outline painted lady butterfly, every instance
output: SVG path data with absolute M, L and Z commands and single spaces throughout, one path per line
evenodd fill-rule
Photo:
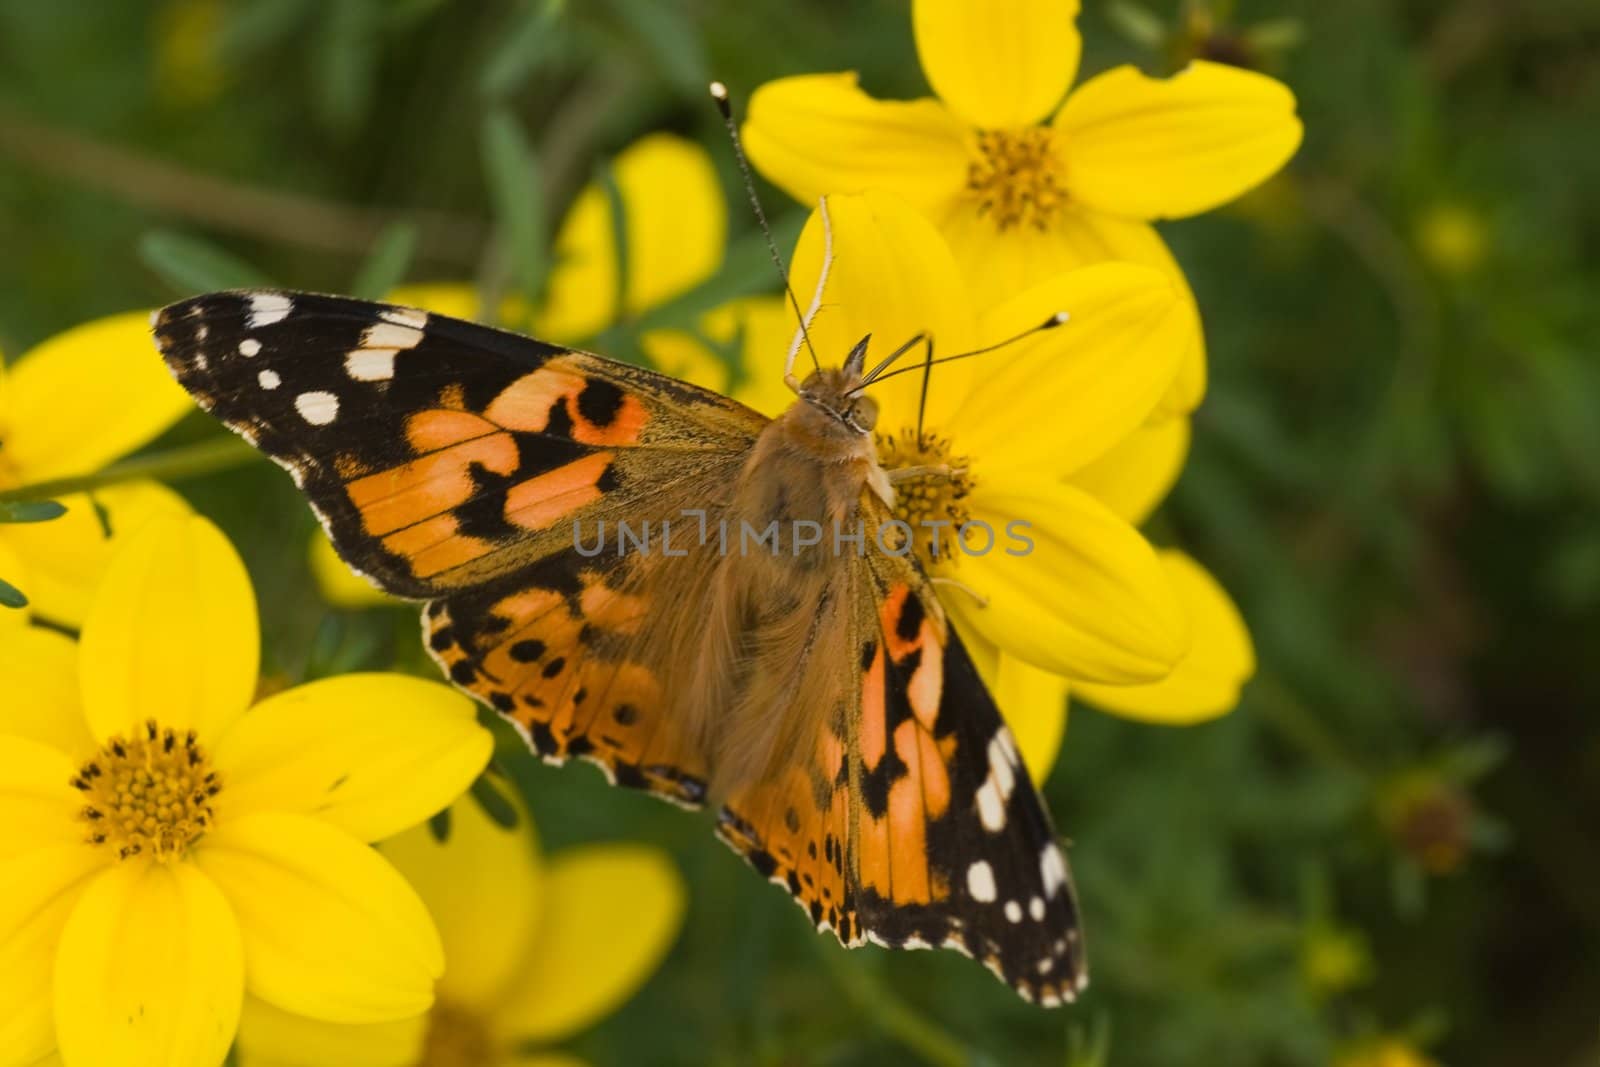
M 507 717 L 545 760 L 589 759 L 613 781 L 689 807 L 715 806 L 719 836 L 847 946 L 952 947 L 976 957 L 1026 998 L 1050 1006 L 1075 997 L 1086 977 L 1076 904 L 1063 853 L 1010 734 L 914 558 L 872 550 L 859 553 L 785 532 L 754 552 L 707 531 L 811 522 L 832 530 L 887 521 L 894 492 L 874 453 L 872 401 L 859 392 L 866 344 L 799 384 L 799 399 L 775 421 L 711 391 L 637 367 L 422 311 L 328 296 L 256 290 L 197 296 L 158 313 L 154 333 L 171 371 L 204 407 L 287 469 L 311 501 L 344 559 L 389 592 L 425 603 L 425 641 L 451 680 Z M 673 525 L 666 551 L 593 551 L 576 534 L 577 530 Z

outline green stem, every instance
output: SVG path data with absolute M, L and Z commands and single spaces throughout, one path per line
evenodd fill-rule
M 844 953 L 825 943 L 820 953 L 838 985 L 858 1010 L 887 1035 L 918 1055 L 928 1063 L 943 1067 L 970 1067 L 975 1058 L 955 1037 L 918 1013 L 894 994 L 872 974 L 848 961 Z
M 0 502 L 45 499 L 94 490 L 136 479 L 176 481 L 243 465 L 261 457 L 258 452 L 242 440 L 232 436 L 185 446 L 121 462 L 91 474 L 47 481 L 0 492 Z

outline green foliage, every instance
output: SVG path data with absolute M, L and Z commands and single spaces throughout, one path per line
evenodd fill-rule
M 497 779 L 475 793 L 491 812 L 516 788 L 552 849 L 595 839 L 645 839 L 672 850 L 693 888 L 689 925 L 664 970 L 629 1006 L 573 1044 L 591 1063 L 846 1064 L 917 1062 L 1315 1067 L 1363 1033 L 1417 1033 L 1450 1066 L 1593 1062 L 1600 986 L 1600 718 L 1600 263 L 1598 15 L 1594 4 L 1242 0 L 1231 13 L 1173 0 L 1084 2 L 1087 72 L 1133 61 L 1154 72 L 1222 51 L 1281 76 L 1298 94 L 1308 140 L 1286 176 L 1225 211 L 1164 227 L 1196 290 L 1207 324 L 1212 380 L 1184 478 L 1153 526 L 1157 542 L 1182 545 L 1218 573 L 1250 621 L 1262 669 L 1236 713 L 1183 730 L 1138 725 L 1077 708 L 1047 796 L 1067 836 L 1086 914 L 1095 981 L 1082 1005 L 1053 1014 L 1025 1007 L 978 968 L 948 953 L 841 952 L 711 838 L 706 821 L 607 787 L 592 770 L 544 768 L 501 726 Z M 703 87 L 712 72 L 743 98 L 765 79 L 805 71 L 856 69 L 877 96 L 923 94 L 904 2 L 493 0 L 240 0 L 222 4 L 214 37 L 200 46 L 221 74 L 206 97 L 172 90 L 169 13 L 207 0 L 101 4 L 94 19 L 55 5 L 2 0 L 0 77 L 0 345 L 8 354 L 90 317 L 202 290 L 270 282 L 377 295 L 400 281 L 477 280 L 486 293 L 539 297 L 551 265 L 550 235 L 580 186 L 636 136 L 665 127 L 699 139 L 718 161 L 735 223 L 726 266 L 714 279 L 615 332 L 621 355 L 649 326 L 693 327 L 699 314 L 733 296 L 774 289 L 765 249 L 746 217 L 727 146 Z M 236 468 L 197 421 L 152 449 L 201 448 L 165 475 L 231 534 L 258 580 L 267 672 L 291 681 L 361 668 L 432 672 L 408 610 L 329 615 L 307 573 L 304 547 L 314 523 L 288 479 L 265 463 Z M 101 167 L 42 128 L 215 180 L 179 204 L 137 167 Z M 1309 980 L 1306 961 L 1328 939 L 1368 961 L 1343 985 Z M 804 213 L 764 186 L 782 250 L 791 248 Z M 49 505 L 5 503 L 0 522 L 41 521 Z M 1441 870 L 1433 831 L 1459 834 L 1457 862 Z M 258 191 L 287 196 L 272 212 L 236 211 Z M 0 605 L 26 603 L 0 579 Z

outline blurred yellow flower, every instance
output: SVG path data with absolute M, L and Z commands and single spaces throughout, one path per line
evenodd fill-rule
M 130 312 L 96 320 L 56 335 L 23 354 L 0 378 L 0 490 L 88 474 L 153 440 L 195 405 L 171 378 L 151 346 L 147 312 Z M 138 530 L 151 516 L 187 513 L 188 507 L 175 493 L 151 481 L 134 481 L 60 498 L 68 513 L 47 523 L 0 524 L 0 567 L 11 558 L 13 570 L 0 569 L 0 575 L 28 595 L 32 614 L 73 628 L 81 624 L 98 581 L 121 538 Z M 25 571 L 25 583 L 11 576 Z
M 1188 449 L 1188 418 L 1146 419 L 1175 372 L 1182 315 L 1170 286 L 1150 268 L 1111 264 L 1079 269 L 1031 290 L 987 315 L 975 315 L 942 239 L 929 224 L 890 196 L 828 197 L 836 261 L 811 335 L 825 363 L 871 331 L 876 355 L 927 327 L 939 337 L 936 355 L 1011 336 L 1065 308 L 1074 321 L 986 357 L 939 366 L 933 374 L 923 432 L 969 469 L 968 494 L 954 504 L 1003 533 L 1007 521 L 1026 517 L 1053 539 L 1033 557 L 931 558 L 924 544 L 923 563 L 935 577 L 956 581 L 947 599 L 969 649 L 1017 736 L 1027 765 L 1041 779 L 1051 766 L 1064 733 L 1068 688 L 1089 702 L 1126 717 L 1168 724 L 1194 723 L 1231 711 L 1256 662 L 1247 628 L 1225 591 L 1197 562 L 1172 549 L 1153 554 L 1136 531 L 1175 482 Z M 781 297 L 739 301 L 707 315 L 701 332 L 716 343 L 729 343 L 743 329 L 733 396 L 772 416 L 794 401 L 778 372 L 796 320 Z M 908 374 L 870 389 L 882 408 L 878 424 L 880 451 L 889 466 L 914 437 L 922 375 Z M 796 291 L 809 294 L 821 267 L 821 228 L 815 214 L 795 252 Z M 690 381 L 728 391 L 726 371 L 693 372 L 710 360 L 685 359 Z M 672 338 L 675 350 L 704 344 L 685 333 Z M 921 348 L 903 358 L 908 366 L 922 358 Z M 990 601 L 978 608 L 974 591 Z
M 1336 1055 L 1333 1061 L 1334 1067 L 1437 1067 L 1437 1063 L 1408 1040 L 1398 1037 L 1385 1037 L 1358 1043 Z
M 656 849 L 626 845 L 582 845 L 543 860 L 525 810 L 516 828 L 506 829 L 489 820 L 475 802 L 463 799 L 450 810 L 448 838 L 442 843 L 424 826 L 382 844 L 381 850 L 417 889 L 439 926 L 447 963 L 434 1008 L 426 1015 L 395 1023 L 352 1027 L 310 1022 L 254 1000 L 247 1001 L 240 1033 L 241 1067 L 577 1067 L 580 1061 L 564 1053 L 526 1049 L 562 1041 L 616 1009 L 653 973 L 677 936 L 685 906 L 685 888 L 670 860 Z
M 612 162 L 612 173 L 624 215 L 626 278 L 618 260 L 614 217 L 607 190 L 592 182 L 579 193 L 554 241 L 555 258 L 543 303 L 531 310 L 517 298 L 505 300 L 494 316 L 484 317 L 476 289 L 471 283 L 450 281 L 402 285 L 386 295 L 390 301 L 458 318 L 496 321 L 553 342 L 576 345 L 624 319 L 635 317 L 692 289 L 716 273 L 724 258 L 727 224 L 725 202 L 710 156 L 696 143 L 668 134 L 651 134 L 624 149 Z M 325 599 L 340 607 L 359 608 L 397 603 L 344 565 L 320 530 L 310 546 L 312 572 Z M 641 344 L 651 356 L 673 352 L 675 331 L 651 331 L 641 337 Z M 703 376 L 720 367 L 714 354 L 677 345 L 680 357 L 702 360 L 694 369 Z
M 1313 925 L 1307 932 L 1301 946 L 1300 965 L 1302 979 L 1311 993 L 1318 997 L 1327 997 L 1339 994 L 1370 981 L 1373 975 L 1373 960 L 1367 940 L 1359 931 L 1335 926 L 1325 921 Z
M 763 174 L 806 204 L 827 193 L 881 189 L 901 195 L 933 219 L 948 239 L 979 307 L 988 307 L 1075 267 L 1112 260 L 1137 262 L 1168 273 L 1178 288 L 1186 321 L 1183 360 L 1163 409 L 1181 413 L 1198 405 L 1205 388 L 1204 347 L 1197 310 L 1181 271 L 1150 221 L 1194 215 L 1223 204 L 1270 177 L 1293 155 L 1302 135 L 1291 91 L 1267 75 L 1200 60 L 1168 80 L 1151 79 L 1128 65 L 1094 76 L 1069 94 L 1081 53 L 1076 0 L 1015 0 L 1001 5 L 974 0 L 914 0 L 913 28 L 924 73 L 938 98 L 896 103 L 876 100 L 859 90 L 854 73 L 795 76 L 766 84 L 753 95 L 744 132 L 751 160 Z
M 0 674 L 0 823 L 0 1001 L 0 1065 L 30 1065 L 56 1048 L 67 1067 L 162 1064 L 177 1067 L 220 1065 L 233 1039 L 245 992 L 282 1008 L 347 1023 L 401 1018 L 428 1008 L 443 961 L 436 931 L 415 891 L 365 843 L 395 834 L 450 803 L 486 765 L 492 743 L 467 698 L 442 685 L 402 676 L 354 675 L 305 684 L 249 706 L 257 683 L 259 635 L 250 580 L 228 540 L 205 519 L 189 516 L 156 518 L 126 540 L 108 569 L 77 643 L 43 628 L 8 633 Z
M 1415 241 L 1423 257 L 1430 265 L 1444 274 L 1465 275 L 1475 270 L 1484 260 L 1490 239 L 1487 225 L 1480 214 L 1459 204 L 1444 203 L 1431 206 L 1416 223 Z

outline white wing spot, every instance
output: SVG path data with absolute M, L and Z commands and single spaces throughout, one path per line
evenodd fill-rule
M 260 342 L 252 338 L 247 338 L 240 341 L 238 346 L 238 350 L 240 354 L 246 357 L 255 357 L 261 350 L 262 346 Z
M 380 312 L 380 317 L 389 322 L 422 330 L 426 325 L 429 317 L 427 312 L 419 309 L 396 307 L 390 307 Z
M 347 354 L 345 364 L 347 374 L 353 379 L 366 382 L 386 381 L 393 378 L 396 350 L 392 348 L 382 349 L 356 349 Z
M 281 384 L 281 378 L 275 371 L 269 370 L 263 370 L 258 375 L 258 382 L 261 388 L 267 390 L 276 390 Z
M 1015 785 L 1014 767 L 1003 738 L 998 734 L 989 744 L 987 751 L 991 777 L 997 784 L 1002 797 L 1009 797 Z
M 1055 896 L 1066 883 L 1067 877 L 1065 860 L 1058 846 L 1053 841 L 1044 847 L 1040 856 L 1040 865 L 1041 875 L 1047 896 Z
M 967 884 L 968 890 L 973 899 L 983 903 L 993 902 L 997 895 L 997 889 L 992 868 L 988 862 L 980 860 L 970 865 L 967 871 Z
M 280 293 L 256 293 L 249 297 L 250 310 L 247 320 L 247 327 L 253 329 L 280 322 L 289 315 L 292 309 L 292 302 L 288 296 Z
M 338 398 L 332 393 L 321 391 L 313 391 L 299 394 L 295 400 L 295 408 L 307 422 L 316 425 L 326 425 L 333 422 L 337 416 L 339 407 Z
M 1029 902 L 1029 914 L 1036 921 L 1042 921 L 1046 913 L 1046 906 L 1044 901 L 1041 897 L 1033 896 Z
M 422 340 L 424 335 L 421 329 L 412 326 L 383 321 L 369 327 L 363 335 L 362 347 L 373 349 L 408 349 L 414 347 Z
M 1042 975 L 1047 974 L 1054 968 L 1055 962 L 1054 958 L 1050 957 L 1045 957 L 1040 960 L 1037 965 L 1038 972 Z
M 194 359 L 194 363 L 197 369 L 204 371 L 208 369 L 208 360 L 204 353 L 196 353 Z
M 986 831 L 997 833 L 1004 829 L 1006 822 L 1005 802 L 996 786 L 995 781 L 991 778 L 977 791 L 976 798 L 980 820 Z
M 1008 900 L 1005 905 L 1004 909 L 1006 917 L 1011 923 L 1018 923 L 1022 920 L 1023 913 L 1021 905 L 1015 900 Z

